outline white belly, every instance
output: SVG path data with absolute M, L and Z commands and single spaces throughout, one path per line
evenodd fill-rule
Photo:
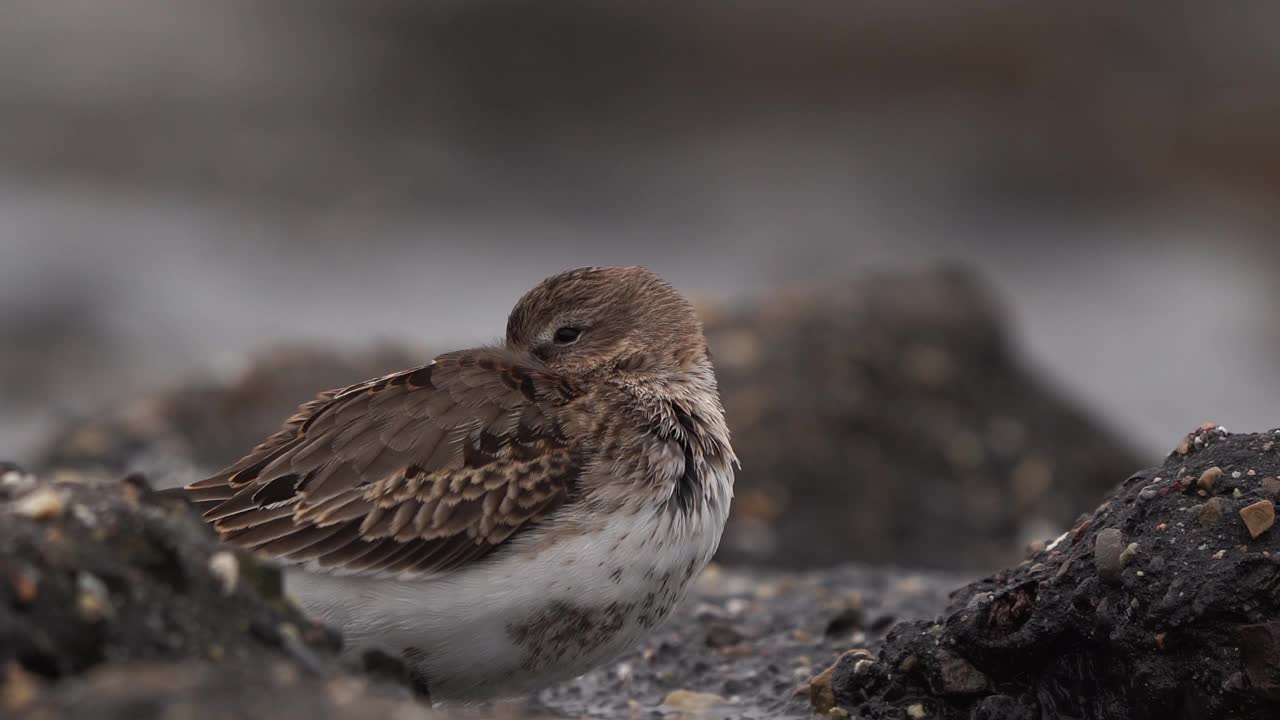
M 685 522 L 675 524 L 671 512 L 646 508 L 627 518 L 614 518 L 604 531 L 568 537 L 533 554 L 527 550 L 535 537 L 517 538 L 511 548 L 469 567 L 428 579 L 407 580 L 328 575 L 293 569 L 287 575 L 287 589 L 313 617 L 341 630 L 353 652 L 374 648 L 397 654 L 406 652 L 426 675 L 433 698 L 477 699 L 522 694 L 583 673 L 630 649 L 638 638 L 663 619 L 715 552 L 727 512 L 727 506 L 720 512 L 695 513 Z

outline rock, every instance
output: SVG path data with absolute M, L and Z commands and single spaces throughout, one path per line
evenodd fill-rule
M 1210 528 L 1216 526 L 1221 520 L 1223 513 L 1223 505 L 1222 500 L 1218 497 L 1212 497 L 1201 505 L 1197 515 L 1197 520 L 1201 527 L 1206 528 Z
M 704 315 L 728 418 L 742 465 L 737 481 L 733 514 L 718 556 L 724 561 L 815 568 L 851 560 L 910 566 L 987 569 L 1020 560 L 1016 547 L 1048 528 L 1068 527 L 1077 514 L 1095 506 L 1116 479 L 1141 463 L 1124 440 L 1109 433 L 1026 368 L 1006 330 L 1000 306 L 983 284 L 963 271 L 872 274 L 832 288 L 782 293 L 736 307 L 711 307 Z
M 696 692 L 682 689 L 673 691 L 667 695 L 663 702 L 664 706 L 680 710 L 702 710 L 725 704 L 727 699 L 715 694 Z
M 1263 500 L 1242 508 L 1239 512 L 1252 538 L 1257 538 L 1271 528 L 1275 521 L 1275 511 L 1274 504 L 1269 500 Z
M 13 507 L 13 512 L 19 515 L 39 520 L 56 518 L 62 514 L 66 504 L 62 494 L 50 488 L 42 488 L 19 497 Z
M 953 653 L 947 652 L 939 652 L 935 658 L 938 671 L 936 687 L 937 691 L 945 695 L 975 695 L 981 693 L 989 688 L 989 681 L 986 676 L 977 669 L 967 660 Z
M 1222 477 L 1223 473 L 1222 469 L 1218 467 L 1213 467 L 1204 471 L 1199 477 L 1196 484 L 1202 490 L 1207 492 L 1211 491 L 1215 483 Z
M 910 706 L 921 702 L 938 719 L 1073 717 L 1087 720 L 1185 718 L 1252 720 L 1273 718 L 1280 695 L 1280 598 L 1280 536 L 1262 531 L 1246 545 L 1222 527 L 1234 514 L 1266 520 L 1274 511 L 1256 500 L 1266 478 L 1280 475 L 1280 455 L 1262 448 L 1275 440 L 1273 434 L 1224 434 L 1215 426 L 1195 432 L 1185 451 L 1171 454 L 1162 467 L 1134 474 L 1073 530 L 1025 562 L 959 589 L 939 620 L 900 622 L 877 652 L 878 664 L 899 670 L 890 681 L 834 674 L 832 692 L 838 705 L 857 717 L 905 717 Z M 1187 511 L 1202 512 L 1183 492 L 1160 492 L 1146 502 L 1137 501 L 1143 488 L 1170 478 L 1199 477 L 1215 466 L 1224 472 L 1212 487 L 1219 494 L 1199 506 L 1219 502 L 1223 516 L 1215 523 L 1186 522 Z M 1115 582 L 1124 534 L 1140 543 L 1142 551 L 1131 556 L 1122 582 Z M 950 671 L 957 680 L 952 687 L 942 681 Z M 955 656 L 972 665 L 973 673 L 954 661 Z
M 354 683 L 353 702 L 385 708 L 406 694 L 402 687 L 350 675 L 339 661 L 340 637 L 309 621 L 280 594 L 263 595 L 251 584 L 231 581 L 230 570 L 240 564 L 235 554 L 219 548 L 210 530 L 194 516 L 186 502 L 171 500 L 142 487 L 136 477 L 127 483 L 65 473 L 61 482 L 33 478 L 29 484 L 0 484 L 0 670 L 0 702 L 12 709 L 20 706 L 38 718 L 126 718 L 146 707 L 151 716 L 206 718 L 242 716 L 252 707 L 269 707 L 272 696 L 298 701 L 283 718 L 358 718 L 374 716 L 341 710 L 325 693 L 337 683 Z M 57 498 L 61 507 L 84 508 L 79 512 L 29 512 L 50 505 L 30 498 Z M 272 684 L 283 672 L 293 678 L 284 689 Z M 316 710 L 303 715 L 302 706 Z
M 1273 621 L 1243 626 L 1238 629 L 1240 645 L 1241 659 L 1244 675 L 1249 681 L 1248 686 L 1263 696 L 1274 702 L 1280 703 L 1280 622 Z
M 814 711 L 820 714 L 829 713 L 835 706 L 835 699 L 832 687 L 832 677 L 841 664 L 850 662 L 854 663 L 855 673 L 859 673 L 857 663 L 869 661 L 870 655 L 866 650 L 859 649 L 846 651 L 837 661 L 813 678 L 807 684 L 807 694 Z
M 1124 539 L 1121 531 L 1114 528 L 1108 528 L 1098 532 L 1095 539 L 1094 556 L 1094 563 L 1098 574 L 1105 582 L 1114 583 L 1120 581 L 1122 566 L 1121 556 L 1124 549 Z
M 1122 567 L 1128 566 L 1138 554 L 1139 550 L 1139 545 L 1136 543 L 1130 543 L 1121 554 L 1119 560 Z

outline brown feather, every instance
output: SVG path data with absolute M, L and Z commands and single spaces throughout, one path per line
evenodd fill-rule
M 187 487 L 192 498 L 210 508 L 205 516 L 227 542 L 295 560 L 317 559 L 321 566 L 347 571 L 439 573 L 483 557 L 519 531 L 540 525 L 570 497 L 582 462 L 555 422 L 562 396 L 537 389 L 541 382 L 557 387 L 563 383 L 544 374 L 537 361 L 494 348 L 441 356 L 434 365 L 411 369 L 322 395 L 300 408 L 281 430 L 225 471 Z

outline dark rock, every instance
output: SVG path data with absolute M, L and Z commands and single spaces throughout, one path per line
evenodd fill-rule
M 742 459 L 731 520 L 721 550 L 721 560 L 811 567 L 851 560 L 918 566 L 987 569 L 1020 560 L 1017 548 L 1028 539 L 1070 524 L 1077 514 L 1095 506 L 1117 478 L 1142 464 L 1124 442 L 1103 429 L 1024 367 L 1006 332 L 999 307 L 985 287 L 963 272 L 875 275 L 831 289 L 781 294 L 752 305 L 705 311 L 706 324 L 735 445 Z
M 1280 457 L 1261 449 L 1280 439 L 1280 431 L 1250 435 L 1224 435 L 1211 426 L 1192 435 L 1161 467 L 1129 478 L 1110 499 L 1058 541 L 1048 544 L 1027 562 L 960 589 L 940 621 L 898 624 L 879 651 L 878 663 L 899 670 L 893 682 L 877 684 L 837 673 L 832 693 L 843 709 L 868 718 L 904 717 L 910 704 L 925 702 L 932 717 L 955 720 L 977 717 L 1009 717 L 1156 720 L 1258 719 L 1274 717 L 1280 690 L 1280 593 L 1280 539 L 1266 532 L 1251 540 L 1239 511 L 1257 503 L 1265 479 L 1280 473 Z M 1193 487 L 1175 479 L 1198 477 L 1215 465 L 1226 473 L 1213 487 L 1229 486 L 1232 494 L 1215 496 L 1224 509 L 1220 521 L 1206 526 L 1194 520 L 1200 509 Z M 1117 550 L 1127 538 L 1140 545 L 1121 574 Z M 1146 486 L 1170 487 L 1170 481 L 1185 492 L 1159 492 L 1143 503 L 1139 497 Z M 960 682 L 971 675 L 957 671 L 956 657 L 972 665 L 974 683 Z M 990 682 L 983 689 L 967 695 L 953 690 L 977 687 L 979 676 Z
M 325 687 L 342 687 L 352 697 L 402 702 L 400 685 L 378 684 L 346 674 L 339 658 L 341 638 L 307 619 L 280 593 L 279 571 L 219 547 L 211 531 L 181 502 L 147 490 L 139 477 L 126 483 L 64 473 L 58 481 L 41 480 L 11 468 L 0 483 L 0 669 L 0 716 L 28 712 L 34 717 L 98 718 L 131 717 L 230 717 L 266 704 L 277 691 L 309 708 L 329 704 L 327 711 L 287 717 L 328 718 L 351 717 L 325 696 Z M 241 577 L 275 575 L 275 582 L 244 582 Z
M 935 691 L 945 695 L 977 695 L 988 689 L 990 685 L 988 679 L 967 660 L 953 653 L 941 651 L 935 657 L 937 672 Z
M 860 607 L 849 607 L 842 610 L 828 622 L 823 634 L 828 637 L 843 637 L 854 631 L 862 628 L 865 621 L 865 614 Z

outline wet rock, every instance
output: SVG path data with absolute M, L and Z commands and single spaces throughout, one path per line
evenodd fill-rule
M 856 716 L 878 719 L 907 716 L 909 706 L 923 703 L 932 719 L 963 720 L 974 718 L 1027 718 L 1232 720 L 1273 718 L 1280 691 L 1280 594 L 1280 537 L 1262 530 L 1252 541 L 1242 544 L 1249 516 L 1267 519 L 1266 507 L 1240 512 L 1263 504 L 1264 479 L 1280 475 L 1280 457 L 1265 449 L 1280 433 L 1229 435 L 1211 425 L 1196 431 L 1161 467 L 1130 476 L 1107 501 L 1061 538 L 1044 546 L 1026 562 L 959 589 L 938 621 L 899 623 L 878 652 L 878 663 L 898 670 L 891 681 L 836 673 L 832 690 L 838 705 Z M 1224 472 L 1212 486 L 1222 514 L 1214 524 L 1195 521 L 1209 501 L 1198 502 L 1195 483 L 1181 484 L 1180 478 L 1197 478 L 1216 466 Z M 955 656 L 972 665 L 974 682 L 949 686 L 941 680 L 956 669 Z M 1142 502 L 1141 491 L 1150 486 L 1182 488 L 1179 492 L 1162 491 Z M 1122 562 L 1124 540 L 1138 544 L 1141 549 Z M 953 691 L 958 688 L 978 688 L 978 675 L 988 682 L 968 695 Z
M 974 276 L 956 271 L 872 275 L 829 289 L 781 293 L 744 306 L 708 309 L 703 315 L 741 465 L 732 515 L 721 549 L 720 559 L 810 568 L 851 560 L 915 566 L 986 569 L 1019 560 L 1016 548 L 1027 540 L 1069 525 L 1076 515 L 1095 506 L 1118 477 L 1142 464 L 1123 439 L 1112 435 L 1026 369 L 1009 336 L 998 303 Z

